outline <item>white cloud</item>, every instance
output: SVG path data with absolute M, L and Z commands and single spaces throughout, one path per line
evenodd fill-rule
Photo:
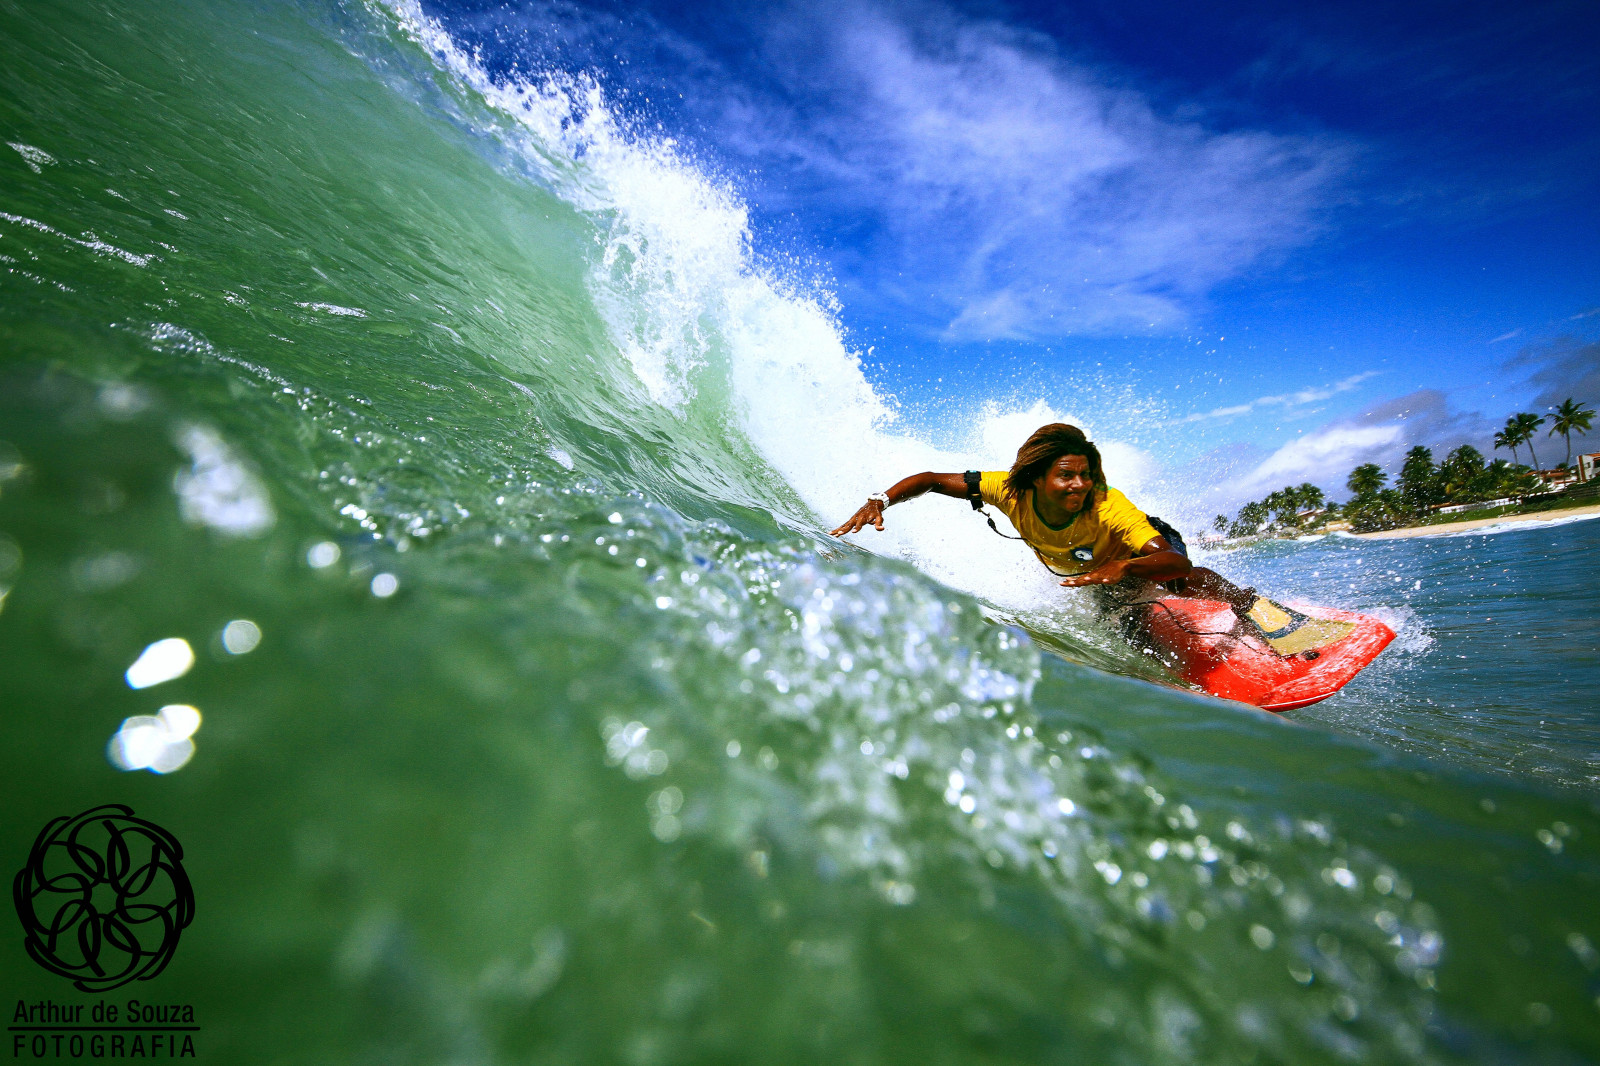
M 1241 404 L 1219 407 L 1206 412 L 1195 413 L 1166 423 L 1168 426 L 1235 417 L 1261 408 L 1278 407 L 1289 409 L 1323 401 L 1341 393 L 1352 390 L 1361 383 L 1379 374 L 1379 371 L 1366 371 L 1327 386 L 1313 387 L 1286 394 L 1259 397 Z
M 1178 327 L 1204 292 L 1261 259 L 1309 239 L 1326 190 L 1348 166 L 1349 151 L 1325 140 L 1248 130 L 1223 132 L 1163 115 L 1140 93 L 1113 85 L 1105 74 L 1063 58 L 1051 43 L 993 22 L 978 22 L 924 7 L 914 26 L 867 7 L 838 23 L 833 61 L 841 74 L 841 108 L 818 127 L 838 149 L 843 171 L 877 191 L 885 223 L 903 254 L 898 265 L 930 280 L 933 299 L 953 312 L 945 331 L 951 339 L 1043 338 L 1073 333 Z
M 1286 443 L 1254 465 L 1248 472 L 1219 484 L 1207 497 L 1232 505 L 1282 487 L 1309 481 L 1340 497 L 1350 470 L 1363 463 L 1376 462 L 1393 470 L 1404 450 L 1419 444 L 1431 448 L 1436 462 L 1459 444 L 1470 443 L 1488 453 L 1494 426 L 1479 413 L 1454 410 L 1445 394 L 1436 390 L 1419 390 L 1372 405 L 1352 419 L 1342 419 Z
M 1281 447 L 1241 479 L 1228 487 L 1230 496 L 1250 497 L 1288 485 L 1309 482 L 1325 486 L 1342 485 L 1350 470 L 1363 463 L 1384 458 L 1405 442 L 1403 427 L 1398 424 L 1364 426 L 1345 423 L 1332 425 L 1289 442 Z
M 883 6 L 865 2 L 787 6 L 766 25 L 761 70 L 781 87 L 776 92 L 730 76 L 714 95 L 713 137 L 760 168 L 768 185 L 755 194 L 766 207 L 835 219 L 851 233 L 835 254 L 860 284 L 932 321 L 948 340 L 1048 339 L 1067 335 L 1178 329 L 1214 286 L 1309 240 L 1320 229 L 1320 212 L 1352 167 L 1353 147 L 1327 136 L 1219 128 L 1202 118 L 1173 116 L 1113 73 L 1067 57 L 1053 40 L 990 20 L 971 19 L 933 2 Z

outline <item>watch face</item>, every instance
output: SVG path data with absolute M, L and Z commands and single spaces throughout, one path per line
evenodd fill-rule
M 1080 547 L 1072 550 L 1070 554 L 1073 559 L 1083 562 L 1088 562 L 1093 560 L 1093 549 L 1089 547 Z

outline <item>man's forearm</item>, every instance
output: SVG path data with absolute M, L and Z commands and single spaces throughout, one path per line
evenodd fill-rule
M 891 505 L 915 498 L 931 491 L 946 495 L 960 497 L 965 496 L 965 486 L 964 475 L 957 473 L 938 473 L 926 471 L 904 478 L 885 491 Z
M 1127 560 L 1125 574 L 1157 582 L 1163 582 L 1187 576 L 1192 569 L 1192 563 L 1180 553 L 1168 550 Z

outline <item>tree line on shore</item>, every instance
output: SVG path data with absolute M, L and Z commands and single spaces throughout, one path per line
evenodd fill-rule
M 1436 465 L 1430 448 L 1415 445 L 1406 454 L 1394 486 L 1388 488 L 1389 474 L 1376 463 L 1365 463 L 1352 470 L 1345 483 L 1352 497 L 1342 505 L 1327 500 L 1324 491 L 1309 482 L 1285 487 L 1242 506 L 1234 517 L 1216 515 L 1212 529 L 1231 538 L 1302 530 L 1343 518 L 1358 533 L 1415 523 L 1438 506 L 1520 498 L 1546 491 L 1546 483 L 1535 473 L 1538 461 L 1534 446 L 1535 431 L 1548 422 L 1553 423 L 1546 436 L 1563 436 L 1568 456 L 1558 469 L 1566 469 L 1571 463 L 1571 435 L 1589 432 L 1595 411 L 1569 397 L 1550 417 L 1526 412 L 1508 417 L 1504 429 L 1494 435 L 1494 450 L 1511 450 L 1514 460 L 1488 459 L 1470 444 L 1460 445 Z M 1515 462 L 1525 445 L 1535 466 Z

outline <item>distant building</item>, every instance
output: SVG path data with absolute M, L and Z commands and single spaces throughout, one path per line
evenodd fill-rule
M 1533 472 L 1534 476 L 1543 481 L 1549 491 L 1559 491 L 1579 480 L 1579 474 L 1576 469 L 1563 469 L 1539 470 Z
M 1600 468 L 1600 452 L 1582 454 L 1577 458 L 1578 481 L 1587 482 L 1593 479 Z
M 1440 514 L 1457 513 L 1472 510 L 1486 509 L 1511 505 L 1517 502 L 1515 499 L 1508 497 L 1499 499 L 1447 505 L 1433 505 L 1428 510 Z

